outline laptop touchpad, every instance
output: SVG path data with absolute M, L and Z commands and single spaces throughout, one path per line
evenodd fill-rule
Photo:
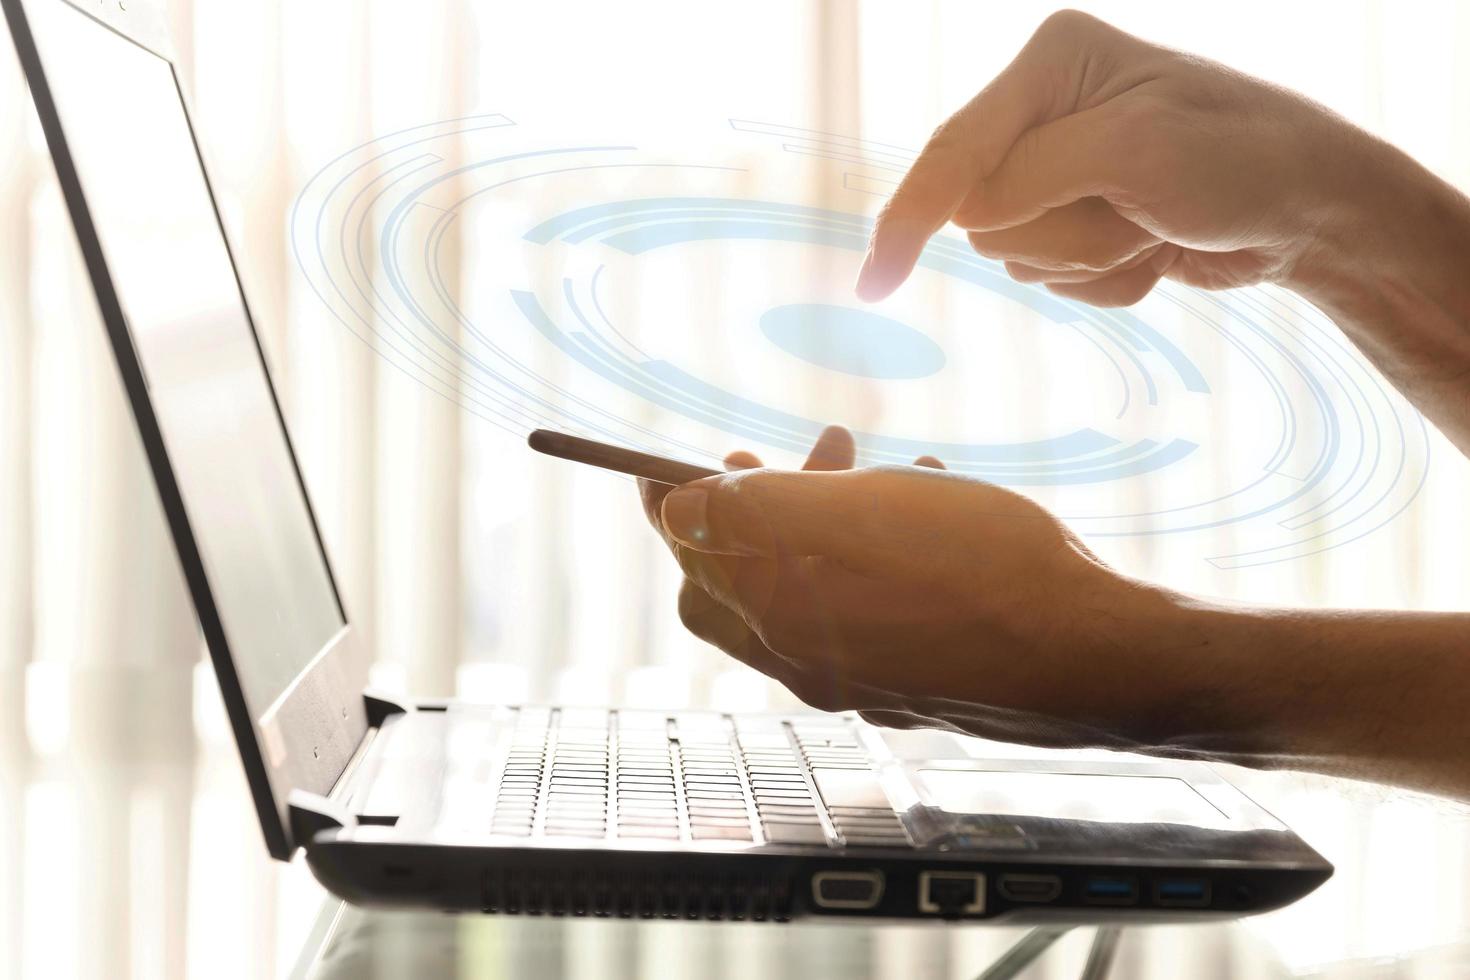
M 977 814 L 1045 817 L 1118 823 L 1174 823 L 1199 826 L 1227 826 L 1228 818 L 1184 780 L 1174 777 L 1031 771 L 991 771 L 968 769 L 923 768 L 916 773 L 927 802 L 951 814 Z

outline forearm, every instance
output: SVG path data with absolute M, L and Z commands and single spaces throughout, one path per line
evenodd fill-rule
M 1399 784 L 1470 801 L 1470 613 L 1237 608 L 1188 600 L 1182 605 L 1178 653 L 1197 661 L 1187 675 L 1208 679 L 1193 699 L 1201 710 L 1174 718 L 1175 733 L 1162 747 L 1263 768 L 1296 768 Z
M 1394 148 L 1381 143 L 1352 172 L 1331 178 L 1343 207 L 1323 225 L 1318 240 L 1290 272 L 1285 284 L 1319 306 L 1401 391 L 1464 452 L 1470 456 L 1470 199 Z

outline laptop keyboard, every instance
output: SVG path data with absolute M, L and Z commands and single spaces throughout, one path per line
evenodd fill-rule
M 517 710 L 515 722 L 502 732 L 491 832 L 498 836 L 899 847 L 911 844 L 902 822 L 889 805 L 868 756 L 851 725 L 839 719 L 739 718 L 708 713 L 667 714 L 645 711 L 528 708 Z

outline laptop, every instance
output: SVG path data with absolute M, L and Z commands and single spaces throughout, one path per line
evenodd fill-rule
M 1025 752 L 933 732 L 886 732 L 847 715 L 734 715 L 716 712 L 479 705 L 454 700 L 386 697 L 367 688 L 368 663 L 336 583 L 232 258 L 173 65 L 161 8 L 144 0 L 0 0 L 32 94 L 221 689 L 269 855 L 287 861 L 298 850 L 328 890 L 359 905 L 534 914 L 765 920 L 828 916 L 907 920 L 1171 918 L 1252 914 L 1297 900 L 1328 879 L 1333 868 L 1297 836 L 1205 765 Z

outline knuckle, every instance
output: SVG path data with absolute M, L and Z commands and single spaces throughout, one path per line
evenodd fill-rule
M 1107 132 L 1110 138 L 1109 144 L 1116 152 L 1109 154 L 1114 158 L 1127 160 L 1129 171 L 1149 177 L 1161 177 L 1171 172 L 1166 168 L 1182 164 L 1176 157 L 1191 130 L 1199 128 L 1198 120 L 1190 121 L 1191 110 L 1170 99 L 1150 94 L 1141 93 L 1123 102 L 1111 112 Z
M 1161 100 L 1147 95 L 1139 95 L 1109 111 L 1106 131 L 1110 137 L 1109 147 L 1129 152 L 1136 164 L 1142 155 L 1156 147 L 1161 133 L 1173 127 L 1177 110 Z
M 791 679 L 787 684 L 788 689 L 805 704 L 818 711 L 833 712 L 845 710 L 848 706 L 848 699 L 843 697 L 836 684 L 829 679 L 820 679 L 806 676 Z
M 1044 271 L 1023 263 L 1015 261 L 1006 261 L 1005 266 L 1006 273 L 1016 281 L 1022 283 L 1034 283 L 1044 281 L 1045 277 Z
M 708 568 L 712 564 L 702 555 L 674 542 L 672 546 L 672 552 L 677 564 L 688 580 L 697 587 L 699 578 L 703 575 L 708 578 L 708 572 L 715 570 Z
M 932 130 L 925 144 L 925 152 L 954 150 L 962 146 L 961 133 L 961 126 L 957 117 L 953 115 L 944 120 Z
M 1116 301 L 1108 304 L 1121 307 L 1131 306 L 1139 302 L 1151 292 L 1156 282 L 1154 279 L 1145 279 L 1140 282 L 1127 284 L 1112 298 Z
M 1131 306 L 1144 298 L 1152 289 L 1156 281 L 1153 277 L 1116 282 L 1103 282 L 1079 284 L 1046 284 L 1047 288 L 1055 293 L 1099 307 L 1107 308 Z
M 677 607 L 678 614 L 681 624 L 692 633 L 697 632 L 697 626 L 701 620 L 703 610 L 697 606 L 696 601 L 691 595 L 691 590 L 688 584 L 680 589 Z
M 895 222 L 897 218 L 906 210 L 909 198 L 912 193 L 908 188 L 908 181 L 904 181 L 881 206 L 874 220 L 874 235 L 878 234 Z
M 913 179 L 905 180 L 898 190 L 899 195 L 906 190 L 915 195 L 927 195 L 935 183 L 946 183 L 976 172 L 973 153 L 974 135 L 973 128 L 969 123 L 969 114 L 963 109 L 946 119 L 931 132 L 911 172 Z
M 1016 140 L 1009 154 L 1014 160 L 1013 172 L 1024 173 L 1034 169 L 1041 155 L 1043 134 L 1039 127 L 1026 130 Z M 1005 183 L 997 181 L 997 184 L 1003 189 Z M 992 187 L 992 193 L 997 192 Z
M 906 488 L 913 475 L 911 467 L 888 463 L 882 463 L 866 467 L 858 471 L 854 471 L 854 483 L 857 488 L 870 494 L 877 494 L 898 492 Z M 876 498 L 873 503 L 880 502 Z
M 1097 238 L 1080 240 L 1075 246 L 1075 251 L 1068 266 L 1080 272 L 1097 273 L 1107 273 L 1129 257 L 1117 243 Z
M 680 588 L 677 604 L 678 616 L 683 626 L 696 636 L 700 635 L 702 628 L 706 627 L 715 601 L 695 583 L 686 579 Z
M 881 209 L 876 220 L 875 228 L 902 228 L 913 222 L 916 216 L 926 212 L 938 181 L 922 176 L 927 171 L 919 163 L 914 168 Z
M 1114 302 L 1109 305 L 1130 306 L 1138 302 L 1150 293 L 1160 277 L 1146 268 L 1139 268 L 1126 275 L 1122 275 L 1111 298 Z
M 759 624 L 758 633 L 765 645 L 772 650 L 787 656 L 799 656 L 812 649 L 813 631 L 804 618 L 793 616 L 787 613 L 772 609 L 763 616 Z
M 1095 17 L 1076 9 L 1065 8 L 1052 13 L 1042 21 L 1034 35 L 1035 39 L 1045 41 L 1076 39 L 1107 25 Z
M 1000 260 L 1014 257 L 1014 249 L 1007 247 L 1005 239 L 992 233 L 973 231 L 966 234 L 971 247 L 978 254 L 988 258 Z
M 973 120 L 975 107 L 983 102 L 983 91 L 974 96 L 932 128 L 924 144 L 923 151 L 919 156 L 931 159 L 949 154 L 965 152 L 970 138 L 974 131 Z
M 661 507 L 664 495 L 649 481 L 640 480 L 639 487 L 641 504 L 647 521 L 655 530 L 662 534 L 664 530 L 662 520 Z

